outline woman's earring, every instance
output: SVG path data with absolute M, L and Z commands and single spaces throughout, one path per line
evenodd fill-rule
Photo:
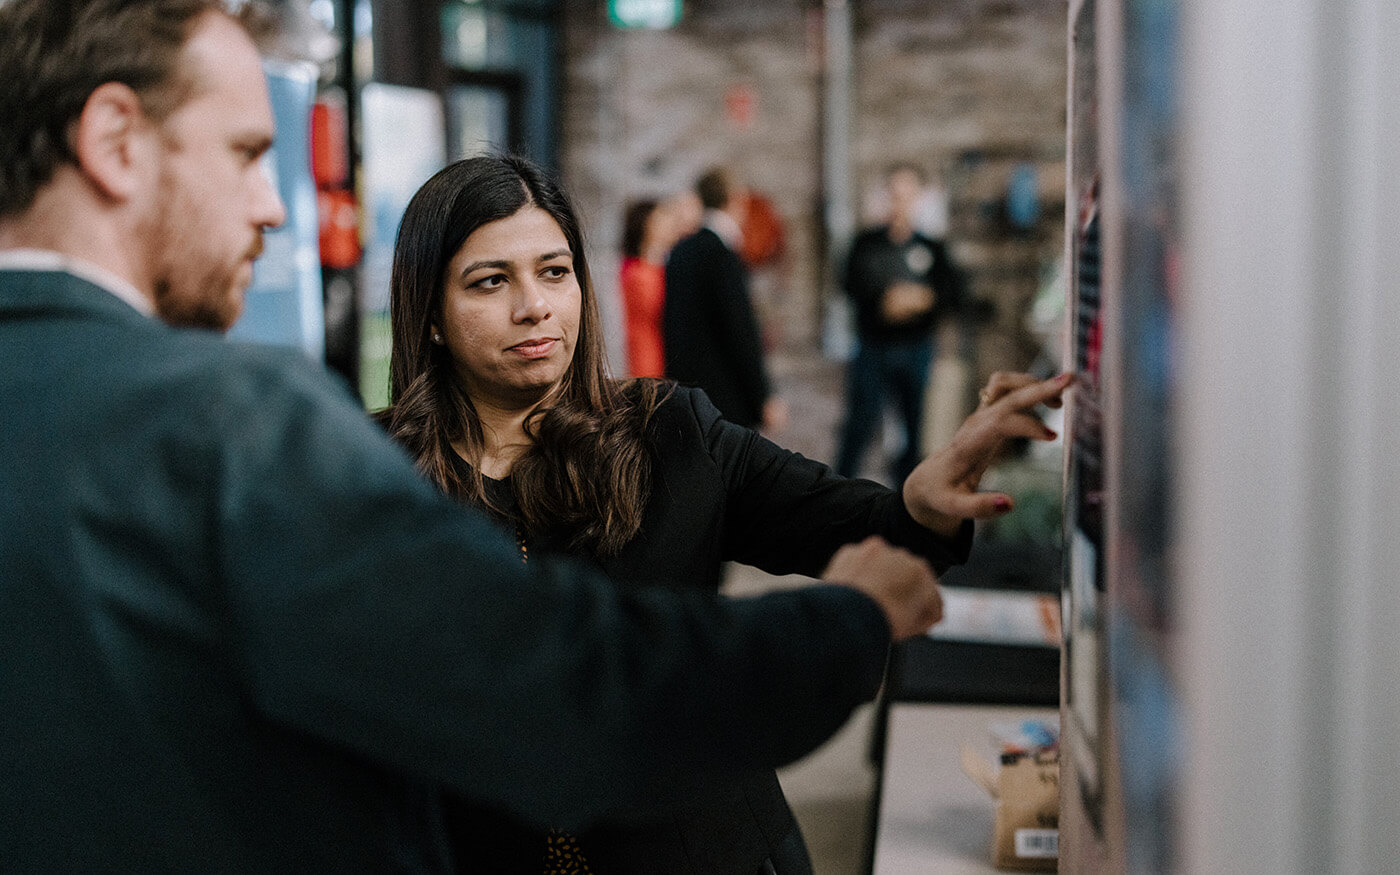
M 441 345 L 443 341 L 441 334 L 435 331 L 432 336 L 432 339 L 434 343 Z

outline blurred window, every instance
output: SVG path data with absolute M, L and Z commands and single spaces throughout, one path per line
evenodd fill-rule
M 508 151 L 513 145 L 511 134 L 511 100 L 509 90 L 497 87 L 474 85 L 455 85 L 448 88 L 446 95 L 447 122 L 449 141 L 449 161 L 486 152 Z

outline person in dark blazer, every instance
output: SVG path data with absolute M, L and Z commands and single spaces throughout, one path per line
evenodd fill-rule
M 0 427 L 0 868 L 7 872 L 445 872 L 454 868 L 442 821 L 441 787 L 532 821 L 579 829 L 641 809 L 708 773 L 766 768 L 799 757 L 829 736 L 878 685 L 890 636 L 915 635 L 938 617 L 933 573 L 909 553 L 871 541 L 837 554 L 828 571 L 844 584 L 743 601 L 690 592 L 625 593 L 582 564 L 542 557 L 522 565 L 514 540 L 479 512 L 442 497 L 326 371 L 295 353 L 229 343 L 217 334 L 237 316 L 264 230 L 282 222 L 283 208 L 260 165 L 274 134 L 259 54 L 240 24 L 210 0 L 11 0 L 0 5 Z
M 772 573 L 816 575 L 842 545 L 876 535 L 928 559 L 938 571 L 967 557 L 973 516 L 997 512 L 996 497 L 979 509 L 961 506 L 1006 433 L 1049 437 L 1026 406 L 1058 399 L 1064 381 L 1037 383 L 1022 375 L 999 375 L 999 392 L 1021 393 L 982 412 L 957 435 L 954 452 L 973 465 L 949 466 L 946 455 L 930 460 L 907 480 L 902 494 L 869 481 L 845 479 L 725 418 L 702 390 L 651 380 L 610 379 L 578 221 L 565 193 L 537 167 L 520 158 L 482 156 L 454 163 L 428 180 L 408 205 L 399 232 L 391 284 L 391 404 L 377 418 L 445 492 L 487 510 L 513 533 L 525 564 L 556 551 L 582 556 L 604 572 L 622 591 L 654 592 L 658 581 L 677 589 L 714 593 L 725 561 L 744 562 Z M 772 768 L 697 777 L 676 785 L 675 797 L 649 817 L 616 818 L 578 834 L 534 830 L 480 804 L 458 803 L 451 807 L 451 825 L 466 871 L 553 873 L 584 862 L 600 874 L 738 875 L 811 873 L 807 852 Z
M 700 177 L 695 187 L 705 211 L 703 227 L 674 245 L 667 260 L 665 278 L 667 293 L 662 315 L 666 376 L 684 385 L 702 388 L 727 419 L 741 426 L 779 430 L 786 421 L 786 408 L 772 389 L 765 362 L 759 327 L 750 296 L 748 271 L 739 255 L 744 200 L 743 192 L 730 171 L 715 167 Z

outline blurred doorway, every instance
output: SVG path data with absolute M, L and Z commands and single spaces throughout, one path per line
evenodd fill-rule
M 518 151 L 521 147 L 520 100 L 521 84 L 516 76 L 485 77 L 469 76 L 447 86 L 444 96 L 449 161 L 487 152 Z

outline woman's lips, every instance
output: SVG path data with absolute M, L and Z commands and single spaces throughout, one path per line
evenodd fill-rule
M 536 359 L 544 357 L 550 354 L 558 342 L 556 338 L 535 338 L 516 344 L 506 350 L 527 359 Z

